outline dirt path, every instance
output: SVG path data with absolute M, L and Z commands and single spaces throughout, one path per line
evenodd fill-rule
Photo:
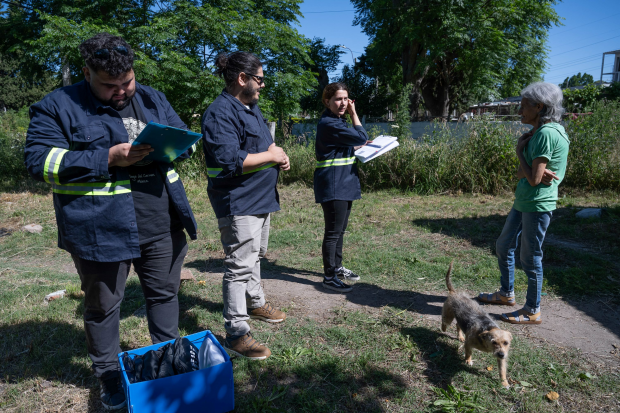
M 374 313 L 387 305 L 417 314 L 434 321 L 439 327 L 441 310 L 446 295 L 435 292 L 413 292 L 388 290 L 372 285 L 358 284 L 351 293 L 345 294 L 330 293 L 322 288 L 319 277 L 307 274 L 285 274 L 263 273 L 264 289 L 269 300 L 283 308 L 287 308 L 290 315 L 300 317 L 309 317 L 319 320 L 333 317 L 334 310 L 342 309 L 367 313 Z M 578 349 L 598 364 L 620 367 L 620 308 L 602 301 L 551 299 L 543 296 L 542 305 L 544 320 L 542 325 L 516 326 L 501 324 L 518 336 L 542 340 L 558 346 Z M 509 307 L 485 306 L 485 310 L 494 315 L 514 309 Z M 207 273 L 208 279 L 215 283 L 221 282 L 221 273 Z

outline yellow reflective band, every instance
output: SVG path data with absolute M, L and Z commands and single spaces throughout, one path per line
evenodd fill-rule
M 177 172 L 174 169 L 167 172 L 167 177 L 170 183 L 172 183 L 176 182 L 179 178 L 179 176 Z
M 212 178 L 217 176 L 224 169 L 220 168 L 207 168 L 207 175 Z M 243 172 L 242 175 L 245 175 L 257 172 L 266 169 L 273 167 L 276 163 L 269 163 L 267 164 L 254 170 L 247 172 Z
M 124 181 L 110 182 L 84 183 L 74 183 L 59 185 L 53 185 L 53 192 L 58 194 L 75 195 L 83 196 L 85 195 L 100 196 L 115 195 L 129 193 L 131 192 L 129 179 Z
M 316 168 L 321 168 L 335 166 L 341 166 L 350 165 L 354 163 L 355 163 L 356 157 L 354 156 L 355 157 L 345 158 L 330 159 L 322 161 L 317 161 Z
M 44 176 L 44 180 L 48 183 L 54 184 L 59 181 L 58 173 L 61 162 L 64 155 L 69 151 L 64 149 L 58 148 L 52 148 L 48 154 L 45 161 L 43 174 Z
M 195 152 L 197 148 L 196 144 L 194 144 L 191 146 L 192 152 Z

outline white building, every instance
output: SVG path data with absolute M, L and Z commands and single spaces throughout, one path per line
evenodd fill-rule
M 620 82 L 620 50 L 615 50 L 617 51 L 612 51 L 603 53 L 600 82 L 603 84 L 603 76 L 607 76 L 611 75 L 611 82 Z M 606 56 L 611 56 L 609 55 L 613 56 L 613 64 L 611 72 L 604 73 Z

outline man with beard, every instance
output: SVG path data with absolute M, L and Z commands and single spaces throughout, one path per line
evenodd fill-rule
M 266 121 L 257 105 L 261 90 L 265 86 L 262 64 L 256 56 L 245 51 L 219 55 L 216 60 L 217 73 L 224 77 L 226 88 L 204 113 L 202 123 L 205 156 L 208 173 L 208 194 L 217 219 L 225 255 L 224 263 L 226 268 L 223 280 L 223 295 L 226 336 L 224 347 L 234 354 L 256 360 L 265 360 L 271 353 L 267 347 L 258 343 L 252 336 L 247 321 L 251 318 L 273 323 L 285 321 L 286 315 L 266 302 L 261 285 L 260 260 L 267 250 L 271 213 L 279 210 L 279 199 L 276 187 L 279 170 L 289 170 L 289 159 L 282 149 L 273 143 Z
M 192 239 L 196 239 L 196 224 L 182 184 L 172 164 L 142 160 L 153 150 L 147 145 L 131 145 L 145 125 L 151 121 L 179 128 L 187 129 L 162 93 L 136 82 L 133 67 L 133 50 L 123 39 L 102 32 L 78 46 L 85 63 L 83 70 L 85 81 L 56 90 L 31 107 L 24 161 L 32 177 L 52 184 L 58 231 L 58 246 L 70 252 L 81 280 L 81 287 L 85 294 L 84 321 L 88 351 L 94 373 L 100 382 L 102 403 L 107 410 L 121 409 L 126 403 L 118 369 L 120 304 L 123 298 L 126 280 L 132 264 L 139 277 L 146 303 L 146 312 L 151 339 L 156 343 L 178 338 L 178 294 L 181 267 L 187 251 L 186 230 Z M 191 149 L 180 157 L 185 158 L 191 154 Z

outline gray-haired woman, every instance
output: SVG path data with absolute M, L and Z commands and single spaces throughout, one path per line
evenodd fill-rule
M 522 123 L 532 125 L 533 129 L 519 137 L 516 150 L 520 163 L 517 176 L 520 179 L 515 193 L 515 201 L 506 221 L 502 232 L 496 243 L 496 248 L 501 278 L 501 287 L 496 293 L 482 293 L 477 297 L 481 301 L 487 303 L 512 306 L 516 304 L 514 293 L 514 253 L 521 235 L 521 253 L 520 258 L 522 267 L 528 278 L 528 286 L 525 305 L 521 310 L 501 315 L 501 320 L 516 324 L 540 324 L 542 320 L 540 308 L 540 296 L 543 278 L 542 257 L 542 244 L 558 199 L 558 187 L 565 175 L 570 141 L 563 127 L 558 123 L 564 111 L 562 107 L 563 94 L 558 86 L 550 83 L 538 82 L 530 85 L 521 92 L 522 98 L 519 113 Z

